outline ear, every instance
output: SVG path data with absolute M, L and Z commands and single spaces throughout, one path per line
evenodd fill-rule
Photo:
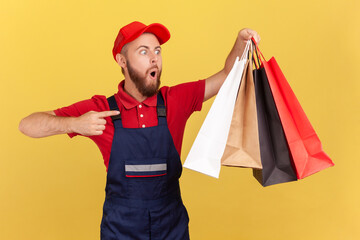
M 120 53 L 119 53 L 117 54 L 116 55 L 116 60 L 119 66 L 121 66 L 123 68 L 127 67 L 126 66 L 126 60 L 125 56 Z

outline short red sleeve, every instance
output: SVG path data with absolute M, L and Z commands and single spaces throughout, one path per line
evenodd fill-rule
M 200 80 L 195 82 L 189 82 L 181 84 L 171 87 L 167 88 L 166 95 L 166 101 L 177 104 L 174 106 L 170 106 L 177 109 L 177 111 L 183 112 L 185 119 L 189 118 L 191 114 L 195 111 L 200 111 L 202 107 L 203 99 L 204 101 L 205 85 L 205 80 Z

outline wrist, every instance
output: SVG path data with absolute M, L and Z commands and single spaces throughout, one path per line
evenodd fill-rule
M 61 125 L 63 126 L 61 130 L 63 132 L 67 134 L 76 132 L 76 122 L 77 118 L 75 117 L 62 117 L 62 123 Z

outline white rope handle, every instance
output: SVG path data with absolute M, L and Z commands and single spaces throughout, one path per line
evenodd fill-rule
M 245 47 L 244 51 L 240 60 L 247 59 L 248 58 L 248 54 L 249 48 L 251 44 L 251 40 L 248 40 Z

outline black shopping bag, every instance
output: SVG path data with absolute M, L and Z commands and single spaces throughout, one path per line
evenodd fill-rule
M 261 169 L 253 169 L 253 176 L 264 186 L 293 181 L 297 180 L 296 174 L 292 165 L 292 161 L 285 135 L 282 126 L 271 91 L 264 67 L 259 69 L 254 69 L 253 73 L 255 89 L 258 124 L 259 133 L 260 151 L 261 160 L 263 168 Z

